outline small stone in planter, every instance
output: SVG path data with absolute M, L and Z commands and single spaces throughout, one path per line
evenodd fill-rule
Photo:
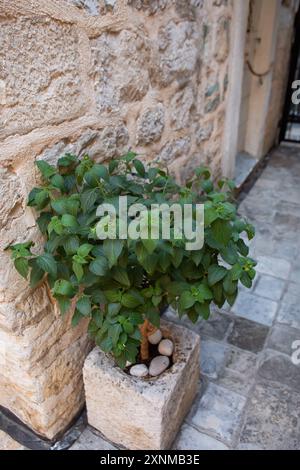
M 169 339 L 163 339 L 159 344 L 158 349 L 159 353 L 164 356 L 171 356 L 173 352 L 174 348 L 174 346 L 173 342 Z
M 144 364 L 136 364 L 130 368 L 130 373 L 132 376 L 139 377 L 144 377 L 148 375 L 148 369 L 146 365 Z
M 162 333 L 160 329 L 157 329 L 154 333 L 148 336 L 148 340 L 150 344 L 156 345 L 157 344 L 161 341 L 162 337 Z
M 149 369 L 149 374 L 152 376 L 157 376 L 159 375 L 167 369 L 170 363 L 170 361 L 168 357 L 166 356 L 157 356 L 151 361 Z

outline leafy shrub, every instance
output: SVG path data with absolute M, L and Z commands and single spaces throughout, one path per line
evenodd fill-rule
M 40 212 L 36 222 L 46 241 L 42 255 L 32 254 L 32 242 L 21 243 L 10 246 L 16 270 L 25 278 L 30 274 L 30 284 L 33 288 L 46 277 L 53 295 L 59 304 L 62 314 L 70 308 L 71 300 L 75 298 L 76 306 L 72 320 L 74 326 L 83 318 L 89 317 L 89 332 L 101 349 L 114 355 L 120 367 L 124 367 L 126 361 L 135 362 L 141 340 L 140 326 L 147 319 L 152 325 L 159 326 L 161 307 L 168 304 L 172 305 L 181 317 L 186 314 L 194 323 L 200 318 L 208 319 L 212 301 L 221 308 L 226 300 L 231 306 L 236 299 L 239 281 L 250 289 L 255 273 L 255 262 L 248 257 L 248 247 L 240 236 L 244 231 L 250 240 L 254 235 L 254 229 L 250 224 L 237 216 L 232 193 L 234 187 L 231 181 L 221 180 L 217 185 L 213 183 L 209 170 L 204 167 L 196 168 L 192 179 L 183 186 L 179 185 L 167 172 L 154 163 L 146 168 L 132 151 L 121 158 L 111 160 L 107 166 L 93 162 L 87 155 L 80 159 L 71 154 L 66 154 L 58 160 L 56 168 L 43 161 L 36 162 L 45 183 L 40 187 L 33 188 L 28 197 L 28 205 Z M 154 203 L 205 203 L 205 242 L 202 250 L 186 251 L 184 240 L 118 239 L 99 240 L 96 234 L 97 206 L 105 201 L 117 205 L 119 195 L 127 195 L 129 203 L 140 202 L 148 206 Z

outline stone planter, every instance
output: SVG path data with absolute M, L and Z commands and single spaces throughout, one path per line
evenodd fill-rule
M 113 358 L 103 352 L 97 347 L 90 353 L 85 362 L 83 371 L 88 419 L 89 424 L 104 434 L 108 439 L 129 449 L 155 450 L 164 449 L 169 449 L 176 435 L 183 420 L 190 408 L 197 392 L 200 367 L 199 362 L 199 354 L 200 339 L 198 335 L 184 327 L 162 320 L 161 327 L 164 336 L 172 338 L 175 345 L 173 357 L 173 365 L 157 378 L 145 379 L 130 376 L 115 365 Z

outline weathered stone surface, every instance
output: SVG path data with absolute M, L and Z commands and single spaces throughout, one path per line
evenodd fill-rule
M 106 355 L 96 348 L 89 354 L 84 367 L 84 378 L 88 418 L 89 423 L 104 434 L 109 439 L 130 449 L 158 449 L 169 448 L 196 394 L 199 375 L 199 336 L 182 327 L 163 321 L 161 326 L 164 335 L 171 336 L 175 343 L 174 365 L 158 378 L 145 381 L 131 377 L 115 366 L 112 358 Z M 188 380 L 188 389 L 185 385 Z
M 207 432 L 213 435 L 217 438 L 221 439 L 230 444 L 239 425 L 242 416 L 242 412 L 246 402 L 246 399 L 240 395 L 217 385 L 210 383 L 200 400 L 194 415 L 189 418 L 190 422 L 202 432 Z
M 165 9 L 168 4 L 168 0 L 127 0 L 129 5 L 134 8 L 138 10 L 145 11 L 147 14 L 152 15 Z
M 139 118 L 137 122 L 137 144 L 147 145 L 158 141 L 162 135 L 164 128 L 165 124 L 164 109 L 160 103 L 159 105 L 147 109 Z
M 198 126 L 195 132 L 196 134 L 196 141 L 199 146 L 202 142 L 203 142 L 208 140 L 212 134 L 213 130 L 213 122 L 209 122 L 201 126 L 202 127 Z
M 286 387 L 280 385 L 266 384 L 257 384 L 253 391 L 249 406 L 247 407 L 245 423 L 242 432 L 240 442 L 244 445 L 253 445 L 259 448 L 270 450 L 299 450 L 300 430 L 299 416 L 300 398 L 300 394 Z
M 177 24 L 172 20 L 165 26 L 163 26 L 159 29 L 157 41 L 157 49 L 153 53 L 151 77 L 153 81 L 161 86 L 167 86 L 174 80 L 181 82 L 189 78 L 196 70 L 200 60 L 199 39 L 199 34 L 193 22 L 184 21 Z
M 230 21 L 228 17 L 221 16 L 217 21 L 216 25 L 215 40 L 215 57 L 217 61 L 222 62 L 228 57 L 229 50 L 230 34 Z
M 18 217 L 23 211 L 22 207 L 23 193 L 23 188 L 21 187 L 20 180 L 16 174 L 7 170 L 8 169 L 0 168 L 1 187 L 0 188 L 0 229 L 6 225 L 13 217 Z
M 117 157 L 126 152 L 129 136 L 127 129 L 123 123 L 119 123 L 119 124 L 101 129 L 89 129 L 84 132 L 77 139 L 77 136 L 67 139 L 67 138 L 44 150 L 43 153 L 37 156 L 37 160 L 41 159 L 45 160 L 49 163 L 55 165 L 59 157 L 66 153 L 73 153 L 81 157 L 86 154 L 97 161 L 102 161 L 113 157 Z
M 234 313 L 240 316 L 267 326 L 271 325 L 274 319 L 278 307 L 277 302 L 254 295 L 243 290 L 242 289 L 232 309 Z
M 221 442 L 217 440 L 206 434 L 200 432 L 193 427 L 188 424 L 183 425 L 179 435 L 173 447 L 174 450 L 228 450 L 228 447 Z
M 195 101 L 195 96 L 194 91 L 191 87 L 187 87 L 182 90 L 178 91 L 172 98 L 170 104 L 170 111 L 171 123 L 172 127 L 176 130 L 180 130 L 186 128 L 190 123 L 191 112 L 193 108 Z
M 125 103 L 141 100 L 147 92 L 149 87 L 149 76 L 148 72 L 149 60 L 149 45 L 146 37 L 134 32 L 124 30 L 118 34 L 104 33 L 98 38 L 91 41 L 93 66 L 93 77 L 95 85 L 96 101 L 98 111 L 119 111 Z
M 265 326 L 252 321 L 241 318 L 235 318 L 233 328 L 229 335 L 228 340 L 229 343 L 240 348 L 256 353 L 262 350 L 268 334 L 269 328 Z
M 217 383 L 227 388 L 244 396 L 246 396 L 253 385 L 256 371 L 256 356 L 240 350 L 238 349 L 228 348 L 223 368 L 218 377 Z
M 112 11 L 117 2 L 117 0 L 67 0 L 70 4 L 75 6 L 93 16 L 103 15 L 107 13 Z
M 188 154 L 190 146 L 190 139 L 188 136 L 187 138 L 183 138 L 172 141 L 167 143 L 162 149 L 157 159 L 165 163 L 170 163 L 174 162 L 174 160 L 180 157 L 185 156 Z
M 37 127 L 49 124 L 57 124 L 65 120 L 73 119 L 83 114 L 87 110 L 88 101 L 84 91 L 79 63 L 78 40 L 76 33 L 70 25 L 59 23 L 49 19 L 38 17 L 29 19 L 22 17 L 16 20 L 2 21 L 0 39 L 0 59 L 3 65 L 0 74 L 0 79 L 4 82 L 5 92 L 4 107 L 2 107 L 0 115 L 0 138 L 15 133 L 23 134 Z

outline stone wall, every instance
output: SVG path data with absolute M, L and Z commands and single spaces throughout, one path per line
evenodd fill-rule
M 40 434 L 52 438 L 68 425 L 83 404 L 82 365 L 90 346 L 83 324 L 74 329 L 70 327 L 70 317 L 62 318 L 51 303 L 45 285 L 31 291 L 26 283 L 15 271 L 7 253 L 2 250 L 9 244 L 33 238 L 37 243 L 37 251 L 41 243 L 35 224 L 35 214 L 26 204 L 27 194 L 36 182 L 37 174 L 34 161 L 41 158 L 54 162 L 63 152 L 88 153 L 100 162 L 119 155 L 131 147 L 146 159 L 162 161 L 182 180 L 200 163 L 207 163 L 219 174 L 227 78 L 231 8 L 231 0 L 0 0 L 0 149 L 1 183 L 0 218 L 1 232 L 0 245 L 0 404 L 8 408 Z

